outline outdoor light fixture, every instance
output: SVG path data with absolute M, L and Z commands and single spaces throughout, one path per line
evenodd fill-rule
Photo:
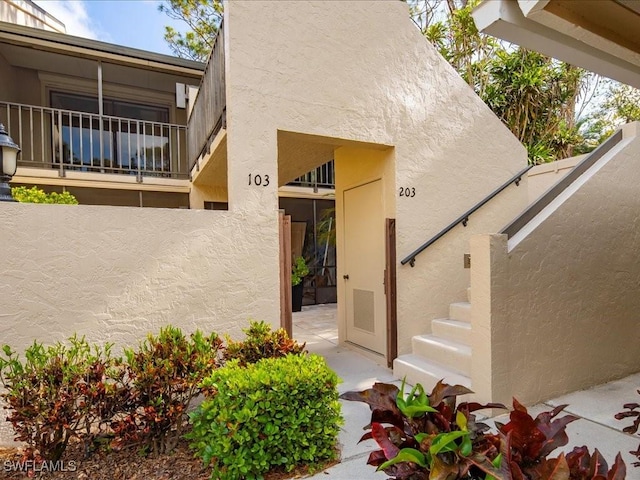
M 21 150 L 19 146 L 15 144 L 5 129 L 4 125 L 0 123 L 0 201 L 15 201 L 11 194 L 11 189 L 8 184 L 8 183 L 15 174 L 17 169 L 17 155 Z

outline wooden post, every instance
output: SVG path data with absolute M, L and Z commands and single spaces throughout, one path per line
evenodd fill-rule
M 397 356 L 397 297 L 396 274 L 396 238 L 395 219 L 386 218 L 386 230 L 385 261 L 386 259 L 385 274 L 386 314 L 387 328 L 387 364 L 390 369 L 393 365 L 393 361 Z
M 290 337 L 293 336 L 292 313 L 292 300 L 291 277 L 292 264 L 291 251 L 291 216 L 285 215 L 282 209 L 279 214 L 279 232 L 280 254 L 280 323 Z

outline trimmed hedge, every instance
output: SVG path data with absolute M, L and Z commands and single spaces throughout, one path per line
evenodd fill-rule
M 243 368 L 236 360 L 213 372 L 202 384 L 203 390 L 215 393 L 213 397 L 206 399 L 191 416 L 193 430 L 188 435 L 192 446 L 207 466 L 212 466 L 212 479 L 262 478 L 262 474 L 277 466 L 289 472 L 298 464 L 315 464 L 336 458 L 336 442 L 342 421 L 337 389 L 338 378 L 321 357 L 314 355 L 305 356 L 289 355 L 283 358 L 265 359 Z

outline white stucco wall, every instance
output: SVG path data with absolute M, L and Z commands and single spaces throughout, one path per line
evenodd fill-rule
M 278 148 L 276 130 L 316 135 L 318 140 L 339 146 L 353 140 L 394 148 L 395 178 L 390 179 L 398 230 L 397 253 L 402 258 L 526 165 L 526 151 L 427 41 L 410 20 L 407 5 L 397 1 L 360 1 L 356 2 L 240 1 L 226 3 L 224 28 L 227 50 L 227 108 L 230 208 L 245 211 L 257 200 L 269 210 L 276 205 L 276 183 L 258 190 L 245 187 L 249 173 L 268 174 L 275 179 Z M 398 267 L 399 353 L 409 352 L 411 336 L 428 330 L 430 319 L 445 315 L 450 302 L 462 300 L 470 279 L 461 264 L 470 232 L 497 231 L 528 203 L 526 188 L 511 187 L 473 219 L 460 237 L 457 232 L 419 258 L 415 268 Z M 400 187 L 416 188 L 415 198 L 397 198 Z
M 472 263 L 474 390 L 479 391 L 481 399 L 506 402 L 514 395 L 527 405 L 640 371 L 640 358 L 637 353 L 640 342 L 640 297 L 637 292 L 640 281 L 640 236 L 637 231 L 640 220 L 640 142 L 637 123 L 624 126 L 624 139 L 587 173 L 585 183 L 561 203 L 549 207 L 549 216 L 515 246 L 505 235 L 481 235 L 473 238 L 471 247 Z
M 118 207 L 17 204 L 1 203 L 0 207 L 1 241 L 0 262 L 3 272 L 0 278 L 0 342 L 22 348 L 36 339 L 48 342 L 65 339 L 75 332 L 93 341 L 107 341 L 133 345 L 149 331 L 158 331 L 162 325 L 172 324 L 189 331 L 196 329 L 238 335 L 251 317 L 279 324 L 279 304 L 278 269 L 265 262 L 264 258 L 278 258 L 277 242 L 264 241 L 261 237 L 260 220 L 250 223 L 224 212 Z
M 572 170 L 585 156 L 581 155 L 549 163 L 542 164 L 534 166 L 528 173 L 528 182 L 529 202 L 532 203 L 537 199 L 556 183 Z

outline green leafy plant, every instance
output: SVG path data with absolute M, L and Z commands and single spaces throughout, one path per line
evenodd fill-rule
M 212 479 L 262 478 L 263 474 L 274 467 L 289 471 L 299 464 L 316 465 L 321 462 L 335 458 L 337 436 L 342 422 L 337 390 L 338 378 L 321 357 L 314 355 L 305 356 L 289 355 L 283 358 L 265 359 L 244 367 L 235 359 L 216 371 L 203 381 L 203 388 L 211 394 L 190 417 L 194 428 L 187 436 L 196 452 L 206 465 L 212 467 Z
M 300 256 L 295 258 L 292 267 L 292 273 L 291 278 L 292 286 L 295 286 L 301 283 L 304 277 L 309 274 L 309 269 L 303 257 Z
M 476 420 L 475 411 L 487 408 L 505 408 L 502 404 L 491 403 L 484 405 L 473 402 L 456 403 L 457 396 L 473 393 L 465 387 L 458 385 L 451 386 L 439 381 L 428 396 L 419 384 L 405 397 L 404 380 L 400 390 L 394 385 L 377 383 L 370 389 L 359 392 L 348 392 L 342 395 L 343 399 L 368 403 L 372 412 L 370 429 L 360 440 L 374 439 L 381 448 L 370 454 L 368 463 L 398 480 L 450 480 L 457 479 L 480 480 L 585 480 L 589 479 L 620 480 L 625 478 L 626 468 L 619 453 L 610 471 L 599 451 L 590 454 L 586 447 L 576 448 L 566 456 L 562 454 L 556 458 L 547 458 L 552 451 L 569 443 L 565 427 L 577 418 L 570 415 L 556 418 L 567 405 L 537 415 L 535 419 L 514 398 L 514 407 L 507 424 L 496 423 L 498 433 L 489 433 L 489 426 Z
M 289 354 L 295 354 L 299 355 L 305 353 L 305 344 L 300 345 L 294 340 L 289 338 L 285 330 L 281 328 L 273 332 L 271 326 L 263 321 L 251 321 L 249 328 L 243 330 L 246 335 L 245 340 L 236 342 L 227 337 L 227 346 L 223 354 L 225 361 L 237 359 L 242 366 L 254 363 L 264 358 L 276 358 L 283 357 Z
M 66 191 L 61 193 L 56 192 L 46 193 L 37 187 L 28 188 L 21 186 L 22 187 L 13 187 L 11 190 L 13 198 L 17 201 L 23 203 L 61 204 L 77 205 L 78 203 L 77 199 L 73 195 Z
M 89 345 L 84 337 L 73 336 L 69 339 L 70 345 L 59 343 L 46 347 L 36 341 L 26 350 L 23 359 L 7 345 L 3 346 L 0 362 L 0 380 L 6 391 L 0 395 L 7 404 L 5 408 L 10 410 L 7 420 L 13 425 L 16 441 L 26 442 L 25 458 L 32 459 L 59 460 L 71 438 L 83 435 L 92 436 L 104 426 L 99 420 L 110 406 L 106 399 L 121 391 L 123 384 L 118 382 L 118 359 L 111 357 L 111 344 L 104 347 Z
M 131 443 L 141 445 L 146 452 L 163 453 L 171 451 L 185 430 L 187 411 L 193 398 L 201 393 L 200 382 L 219 366 L 222 341 L 214 332 L 207 337 L 198 330 L 188 338 L 177 327 L 167 326 L 161 329 L 158 336 L 149 334 L 137 349 L 125 349 L 127 373 L 130 381 L 130 396 L 122 407 L 124 413 L 114 419 L 111 425 L 116 436 L 111 447 L 118 448 Z

